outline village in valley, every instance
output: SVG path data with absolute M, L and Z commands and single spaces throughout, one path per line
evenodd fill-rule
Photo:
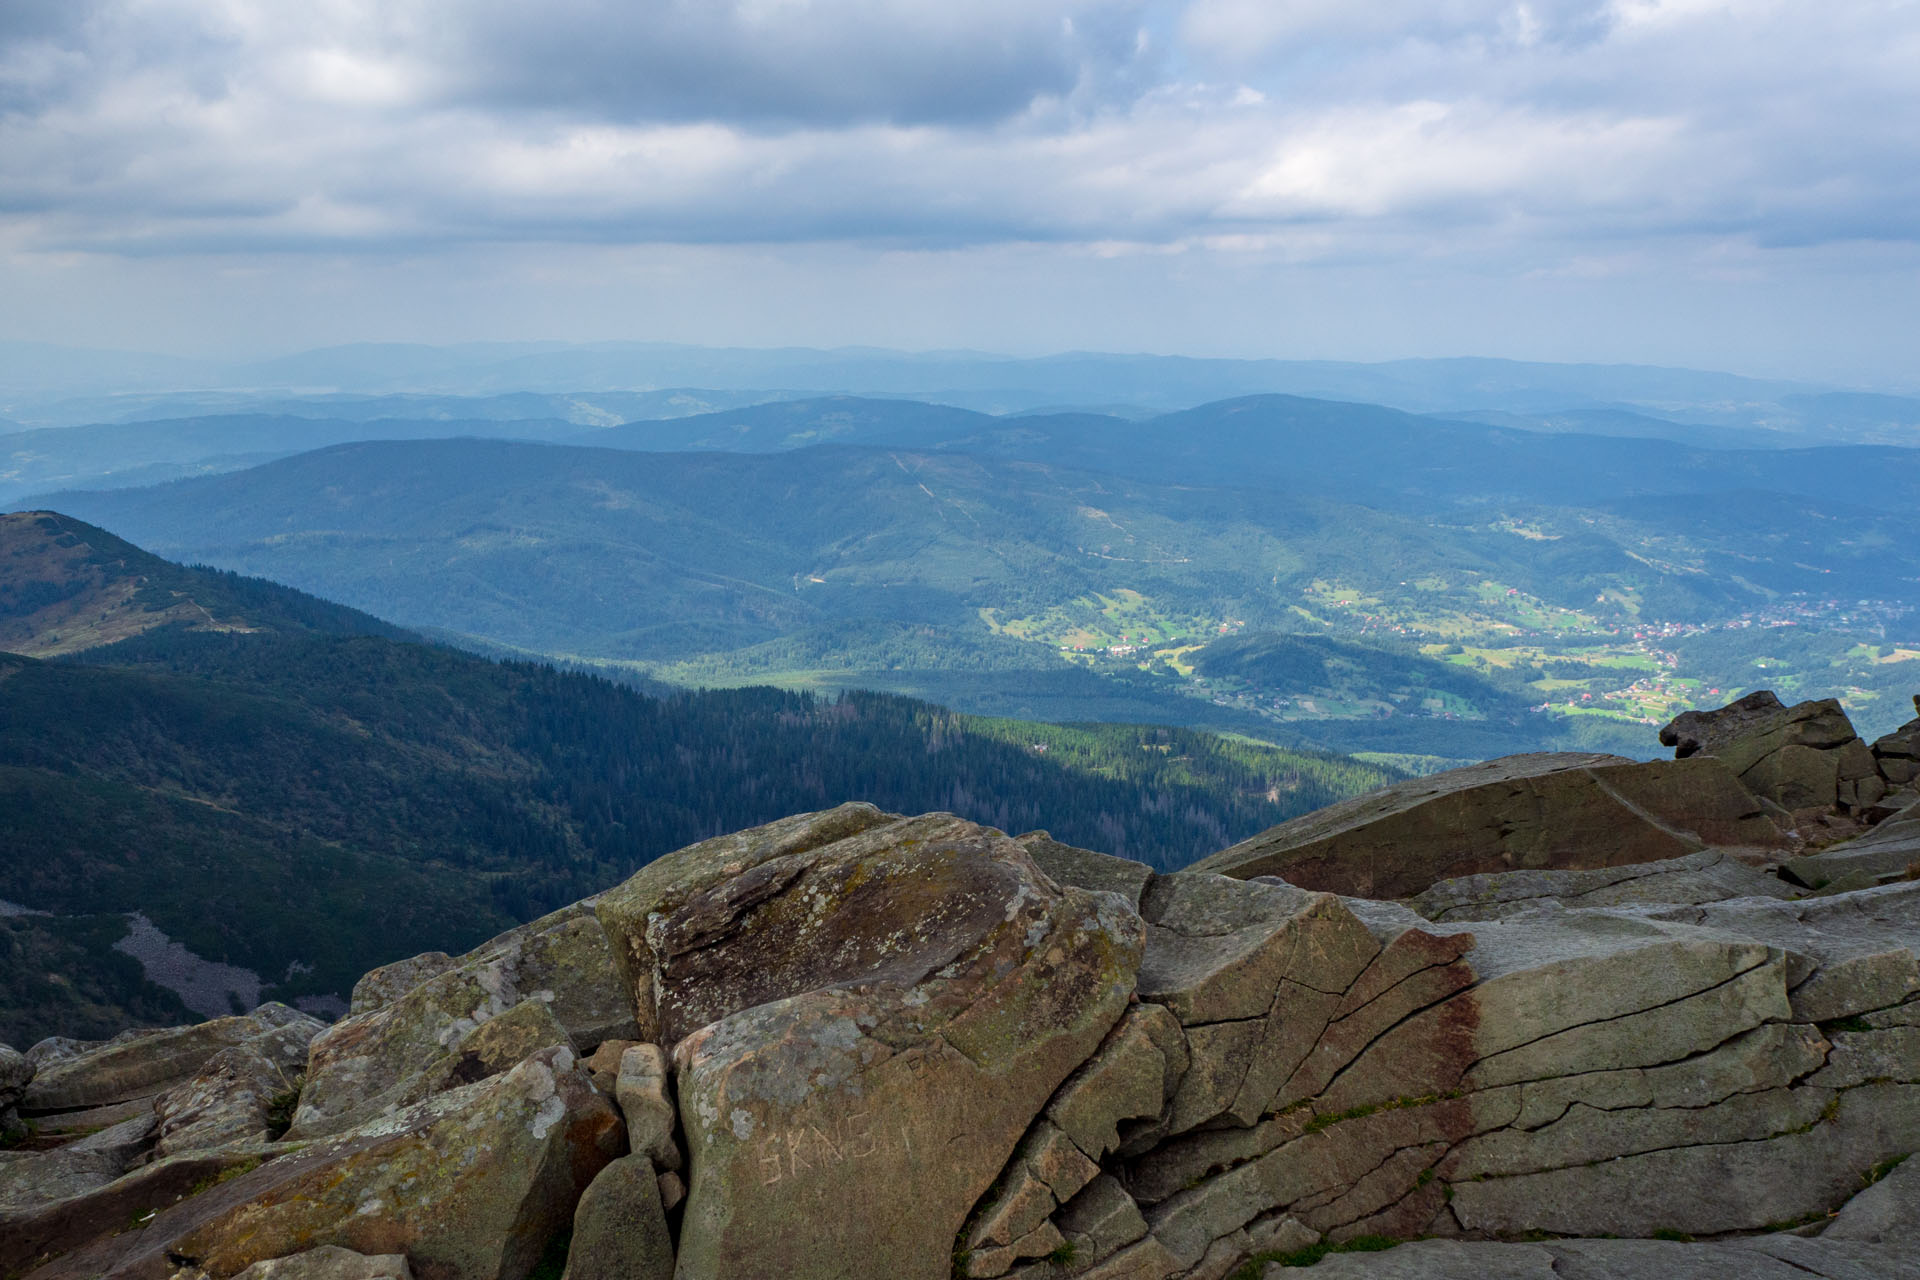
M 1651 618 L 1629 592 L 1609 590 L 1581 609 L 1556 605 L 1488 577 L 1466 575 L 1405 581 L 1393 593 L 1316 579 L 1287 607 L 1284 632 L 1329 637 L 1402 657 L 1395 679 L 1331 662 L 1317 682 L 1222 673 L 1199 656 L 1212 644 L 1250 633 L 1246 619 L 1162 607 L 1141 592 L 1126 590 L 1087 597 L 1027 618 L 1003 619 L 990 609 L 981 615 L 996 633 L 1053 647 L 1061 658 L 1100 673 L 1155 680 L 1189 697 L 1281 722 L 1406 717 L 1475 721 L 1519 703 L 1534 717 L 1624 725 L 1660 725 L 1685 710 L 1717 706 L 1753 688 L 1770 687 L 1786 699 L 1837 697 L 1858 721 L 1910 714 L 1909 694 L 1920 685 L 1920 617 L 1903 601 L 1788 598 L 1728 618 Z M 1422 658 L 1480 677 L 1479 686 L 1431 681 Z

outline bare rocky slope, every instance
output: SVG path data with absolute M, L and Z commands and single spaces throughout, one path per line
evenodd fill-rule
M 0 1050 L 0 1118 L 17 1144 L 0 1155 L 0 1274 L 32 1277 L 485 1278 L 981 1277 L 1222 1280 L 1311 1264 L 1336 1277 L 1918 1277 L 1920 1102 L 1920 719 L 1868 745 L 1835 706 L 1753 697 L 1667 728 L 1679 759 L 1642 765 L 1612 757 L 1518 757 L 1394 787 L 1288 824 L 1172 875 L 1030 833 L 1016 838 L 942 813 L 905 818 L 855 803 L 710 840 L 653 862 L 624 883 L 456 957 L 433 952 L 370 972 L 333 1025 L 276 1005 L 194 1026 Z

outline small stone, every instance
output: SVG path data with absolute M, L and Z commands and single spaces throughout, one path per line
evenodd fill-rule
M 636 1043 L 628 1046 L 621 1055 L 613 1093 L 626 1121 L 631 1152 L 648 1157 L 659 1171 L 678 1171 L 682 1166 L 681 1152 L 674 1139 L 676 1118 L 674 1104 L 668 1095 L 667 1064 L 662 1050 L 656 1044 Z
M 1076 1243 L 1076 1262 L 1095 1263 L 1147 1235 L 1148 1226 L 1137 1205 L 1113 1175 L 1101 1174 L 1064 1205 L 1055 1216 L 1055 1222 L 1068 1239 Z
M 610 1039 L 603 1042 L 583 1060 L 583 1064 L 594 1084 L 601 1092 L 611 1096 L 615 1095 L 621 1059 L 627 1048 L 639 1042 L 622 1039 Z

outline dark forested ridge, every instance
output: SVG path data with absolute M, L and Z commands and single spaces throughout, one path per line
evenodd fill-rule
M 1128 726 L 1065 727 L 960 716 L 925 703 L 879 693 L 824 697 L 752 687 L 654 698 L 598 677 L 361 632 L 370 620 L 272 585 L 120 555 L 143 578 L 245 611 L 251 626 L 197 631 L 181 620 L 52 661 L 0 654 L 0 901 L 51 914 L 0 917 L 0 1039 L 27 1039 L 56 1027 L 70 1034 L 179 1012 L 177 1003 L 109 949 L 136 910 L 200 958 L 253 971 L 266 997 L 339 996 L 366 967 L 429 948 L 459 950 L 511 924 L 611 884 L 660 853 L 726 830 L 859 798 L 899 811 L 950 810 L 1013 831 L 1046 826 L 1058 837 L 1170 867 L 1389 778 L 1382 768 L 1177 729 Z M 44 536 L 117 551 L 100 531 L 75 522 L 39 526 Z

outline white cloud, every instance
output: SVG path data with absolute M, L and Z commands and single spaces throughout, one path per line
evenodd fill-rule
M 111 254 L 429 253 L 457 245 L 841 244 L 936 252 L 959 246 L 1067 246 L 1084 262 L 1193 264 L 1200 259 L 1337 264 L 1457 258 L 1462 270 L 1538 280 L 1616 280 L 1717 247 L 1763 268 L 1771 247 L 1920 242 L 1920 3 L 1876 0 L 1821 7 L 1776 0 L 1289 0 L 982 0 L 962 6 L 891 0 L 312 0 L 10 0 L 0 8 L 0 240 L 14 255 Z

